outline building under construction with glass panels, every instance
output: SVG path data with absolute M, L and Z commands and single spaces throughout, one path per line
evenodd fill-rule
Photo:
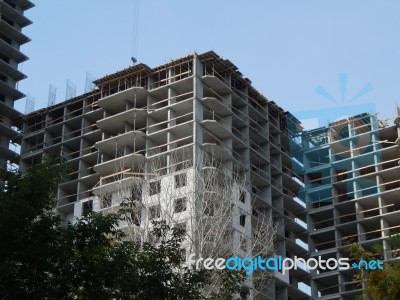
M 307 204 L 308 244 L 311 258 L 321 257 L 325 260 L 332 258 L 338 259 L 350 256 L 346 246 L 357 243 L 373 254 L 377 248 L 383 249 L 385 261 L 390 261 L 398 257 L 398 249 L 392 249 L 388 241 L 389 235 L 400 228 L 400 175 L 400 110 L 396 116 L 391 118 L 392 124 L 377 119 L 376 114 L 365 113 L 333 122 L 327 126 L 308 131 L 298 131 L 295 137 L 303 146 L 299 148 L 297 143 L 292 145 L 292 156 L 297 163 L 296 173 L 303 175 L 305 185 L 298 196 Z M 356 269 L 352 267 L 347 270 L 311 270 L 311 290 L 313 299 L 353 299 L 362 293 L 364 282 L 354 281 Z M 296 119 L 290 127 L 295 128 Z

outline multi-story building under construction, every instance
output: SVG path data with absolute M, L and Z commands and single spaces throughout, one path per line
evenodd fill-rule
M 294 144 L 291 148 L 298 166 L 296 172 L 304 174 L 304 187 L 300 192 L 300 196 L 307 205 L 308 244 L 311 258 L 321 257 L 325 261 L 332 259 L 351 258 L 351 263 L 359 261 L 355 258 L 352 258 L 346 246 L 356 243 L 375 254 L 378 248 L 384 251 L 384 260 L 389 262 L 397 257 L 398 249 L 392 249 L 388 237 L 400 228 L 400 204 L 399 200 L 400 190 L 400 110 L 398 109 L 397 116 L 390 118 L 393 124 L 378 119 L 376 114 L 364 113 L 333 122 L 326 126 L 308 131 L 298 131 L 296 135 L 303 147 Z M 311 287 L 313 299 L 353 299 L 362 293 L 364 283 L 353 279 L 357 269 L 353 267 L 344 270 L 327 268 L 311 271 Z M 295 128 L 296 120 L 289 126 Z
M 218 231 L 224 218 L 215 218 L 226 208 L 233 207 L 226 216 L 229 226 L 230 247 L 237 247 L 243 255 L 250 255 L 256 251 L 253 247 L 257 228 L 263 222 L 277 228 L 275 248 L 270 247 L 268 255 L 308 257 L 306 217 L 305 205 L 296 198 L 303 180 L 292 172 L 287 119 L 293 117 L 273 102 L 268 100 L 252 87 L 251 82 L 240 73 L 234 64 L 212 52 L 190 55 L 155 68 L 139 64 L 94 81 L 97 87 L 94 91 L 47 108 L 36 111 L 21 118 L 18 125 L 22 128 L 21 169 L 40 162 L 52 152 L 62 153 L 71 171 L 67 181 L 59 186 L 55 209 L 67 221 L 73 221 L 85 209 L 106 210 L 115 206 L 125 197 L 141 203 L 134 223 L 139 234 L 150 220 L 162 217 L 195 233 L 200 225 L 196 220 L 206 218 L 217 220 L 207 228 Z M 263 289 L 258 299 L 308 299 L 309 272 L 300 268 L 286 273 L 274 272 L 272 281 Z M 192 237 L 194 241 L 205 240 L 217 247 L 226 247 L 221 241 L 213 243 L 204 235 Z M 231 200 L 228 206 L 222 204 L 228 186 Z M 208 189 L 210 182 L 219 186 L 218 190 Z M 197 251 L 189 245 L 187 251 Z M 211 175 L 212 180 L 203 180 Z M 208 205 L 205 199 L 212 199 Z
M 26 77 L 22 72 L 18 70 L 18 65 L 29 58 L 20 51 L 20 46 L 30 41 L 28 37 L 21 32 L 23 27 L 32 24 L 30 20 L 24 16 L 24 11 L 34 6 L 30 1 L 26 0 L 17 1 L 15 0 L 0 0 L 0 166 L 4 167 L 7 162 L 17 164 L 19 160 L 19 155 L 10 148 L 10 143 L 19 143 L 21 137 L 19 133 L 12 128 L 13 121 L 22 114 L 14 108 L 14 102 L 19 99 L 23 98 L 24 94 L 17 89 L 18 82 Z
M 150 221 L 161 217 L 192 232 L 191 241 L 205 240 L 201 247 L 213 245 L 222 252 L 251 256 L 258 253 L 255 245 L 260 231 L 276 226 L 275 248 L 269 247 L 270 240 L 260 240 L 265 244 L 263 255 L 325 259 L 349 257 L 345 245 L 357 243 L 369 250 L 378 243 L 385 253 L 385 260 L 389 261 L 396 258 L 397 249 L 391 249 L 388 238 L 392 231 L 400 227 L 398 198 L 400 186 L 399 175 L 400 118 L 395 116 L 393 124 L 378 120 L 375 114 L 365 113 L 333 122 L 325 127 L 304 131 L 295 117 L 261 95 L 230 61 L 221 58 L 212 51 L 199 55 L 190 55 L 155 68 L 139 64 L 96 80 L 96 90 L 22 117 L 15 123 L 22 131 L 20 168 L 24 169 L 41 161 L 52 153 L 61 153 L 67 160 L 70 171 L 67 181 L 60 185 L 54 208 L 67 221 L 73 222 L 86 208 L 104 212 L 115 207 L 125 198 L 136 200 L 138 209 L 133 219 L 135 238 L 146 239 Z M 363 283 L 354 282 L 355 269 L 343 270 L 306 270 L 301 267 L 285 273 L 275 272 L 258 299 L 353 299 L 362 292 Z M 208 234 L 198 235 L 199 219 L 209 233 L 226 228 L 229 234 L 214 241 Z M 186 243 L 188 253 L 196 251 L 191 243 Z

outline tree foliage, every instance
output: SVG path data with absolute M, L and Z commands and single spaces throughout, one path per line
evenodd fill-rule
M 202 289 L 210 280 L 210 272 L 205 270 L 189 270 L 183 264 L 183 258 L 180 250 L 185 234 L 181 229 L 168 226 L 165 222 L 154 223 L 152 234 L 156 243 L 138 243 L 126 238 L 125 231 L 118 225 L 127 219 L 131 205 L 123 203 L 118 211 L 106 214 L 89 211 L 73 223 L 64 223 L 59 216 L 52 211 L 52 204 L 57 186 L 62 180 L 65 169 L 61 161 L 57 159 L 50 159 L 43 164 L 32 167 L 24 176 L 17 172 L 1 171 L 0 182 L 0 299 L 203 299 Z M 223 282 L 218 293 L 211 295 L 214 300 L 230 299 L 241 290 L 240 283 L 245 279 L 242 273 L 229 271 L 222 274 Z
M 366 270 L 362 269 L 357 272 L 354 278 L 354 280 L 364 284 L 364 293 L 372 299 L 377 300 L 396 300 L 400 299 L 400 260 L 395 260 L 390 262 L 384 263 L 383 269 Z M 348 249 L 352 257 L 369 261 L 375 259 L 383 260 L 384 256 L 384 251 L 382 246 L 377 244 L 371 247 L 372 252 L 366 250 L 358 244 L 350 244 Z M 392 249 L 400 249 L 400 238 L 398 233 L 393 233 L 389 239 L 389 243 Z

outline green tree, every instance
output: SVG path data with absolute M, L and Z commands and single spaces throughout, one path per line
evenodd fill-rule
M 204 299 L 200 291 L 210 280 L 210 272 L 203 270 L 190 270 L 182 266 L 183 260 L 180 249 L 185 234 L 180 228 L 171 228 L 164 222 L 155 223 L 152 234 L 157 243 L 139 245 L 125 238 L 124 231 L 117 226 L 123 220 L 129 220 L 131 203 L 124 203 L 116 213 L 104 214 L 89 211 L 73 223 L 64 223 L 57 214 L 52 212 L 52 205 L 56 189 L 65 174 L 65 168 L 60 159 L 50 159 L 43 164 L 34 166 L 23 177 L 20 173 L 1 170 L 0 178 L 0 299 Z M 223 272 L 223 285 L 218 293 L 212 294 L 215 300 L 229 299 L 241 291 L 241 283 L 245 278 L 243 273 L 235 272 Z
M 357 272 L 354 278 L 354 281 L 363 282 L 365 286 L 364 292 L 366 296 L 368 296 L 375 300 L 396 300 L 400 299 L 400 261 L 395 260 L 389 263 L 384 263 L 382 271 L 381 269 L 370 270 L 362 269 Z M 367 261 L 378 259 L 382 260 L 384 256 L 384 251 L 381 245 L 375 245 L 371 247 L 372 252 L 366 250 L 358 244 L 352 244 L 348 246 L 348 250 L 351 256 L 357 259 L 363 259 Z M 393 233 L 389 239 L 389 243 L 393 249 L 400 249 L 400 239 L 398 234 Z M 364 297 L 360 297 L 361 300 Z

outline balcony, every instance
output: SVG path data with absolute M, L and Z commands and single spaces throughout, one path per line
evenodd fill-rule
M 193 130 L 193 121 L 190 119 L 183 123 L 175 124 L 177 125 L 172 124 L 171 125 L 172 121 L 163 122 L 162 127 L 160 126 L 157 131 L 149 132 L 147 138 L 158 144 L 167 144 L 167 132 L 173 134 L 175 140 L 170 140 L 170 143 L 174 142 L 174 141 L 178 143 L 180 141 L 187 145 L 189 140 L 192 140 Z M 157 126 L 152 125 L 152 129 L 156 129 Z M 168 125 L 169 127 L 165 127 Z
M 16 81 L 19 81 L 25 79 L 27 76 L 7 63 L 1 59 L 0 60 L 0 70 L 6 75 L 12 78 Z
M 23 115 L 22 114 L 22 113 L 12 107 L 5 104 L 4 102 L 0 101 L 0 111 L 1 111 L 3 116 L 6 116 L 12 120 L 13 120 Z
M 206 75 L 202 77 L 202 81 L 210 88 L 215 92 L 220 95 L 222 95 L 230 93 L 232 91 L 228 85 L 227 84 L 227 83 L 218 78 L 218 77 L 210 75 Z
M 103 176 L 109 175 L 115 173 L 117 173 L 123 170 L 132 169 L 137 169 L 144 166 L 145 161 L 145 157 L 143 154 L 133 153 L 128 155 L 120 157 L 104 162 L 98 164 L 94 166 L 94 171 Z
M 84 186 L 92 187 L 96 185 L 99 182 L 100 178 L 98 174 L 88 174 L 90 175 L 83 176 L 79 179 L 80 183 L 86 185 Z
M 19 155 L 13 151 L 8 148 L 7 148 L 0 144 L 0 156 L 3 156 L 6 160 L 10 160 L 11 163 L 18 163 L 19 161 Z
M 14 40 L 20 45 L 24 44 L 30 41 L 30 40 L 27 36 L 23 34 L 18 30 L 4 21 L 5 20 L 0 20 L 0 32 L 3 32 L 5 35 Z
M 211 111 L 209 112 L 215 113 L 219 116 L 224 117 L 230 115 L 232 115 L 232 111 L 224 104 L 223 105 L 222 101 L 217 99 L 218 98 L 210 97 L 203 97 L 205 98 L 201 99 L 201 103 Z
M 203 150 L 208 153 L 213 155 L 217 160 L 222 162 L 232 160 L 233 158 L 231 151 L 232 152 L 229 148 L 221 146 L 215 143 L 203 143 Z
M 110 95 L 102 98 L 98 102 L 98 106 L 111 113 L 114 114 L 118 113 L 122 111 L 125 111 L 127 103 L 134 104 L 136 98 L 136 107 L 142 107 L 146 105 L 147 101 L 147 91 L 142 87 L 133 87 Z
M 200 124 L 206 129 L 221 140 L 223 140 L 232 137 L 232 133 L 229 127 L 229 126 L 223 124 L 215 120 L 205 120 Z
M 17 100 L 23 98 L 25 95 L 13 87 L 9 85 L 3 81 L 0 80 L 0 90 L 1 90 L 3 94 L 8 95 L 14 100 Z
M 3 1 L 1 7 L 1 11 L 5 13 L 4 14 L 12 18 L 12 20 L 19 24 L 21 27 L 21 28 L 31 24 L 33 23 L 21 13 L 17 10 L 12 7 L 7 3 Z
M 132 147 L 136 153 L 136 149 L 144 149 L 145 145 L 145 133 L 138 131 L 130 131 L 130 132 L 111 137 L 107 139 L 98 142 L 94 145 L 99 151 L 106 154 L 110 156 L 114 156 L 119 153 L 123 150 L 126 145 Z
M 15 59 L 18 62 L 16 63 L 20 63 L 27 60 L 29 58 L 17 49 L 12 46 L 6 42 L 4 40 L 0 39 L 0 49 L 2 49 L 3 53 L 11 58 Z
M 16 142 L 20 140 L 21 138 L 21 134 L 13 129 L 11 126 L 12 126 L 8 121 L 8 120 L 1 116 L 0 117 L 0 132 L 9 138 L 12 142 Z
M 191 75 L 191 71 L 187 71 L 187 72 L 172 76 L 173 77 L 164 78 L 156 82 L 151 83 L 149 86 L 149 94 L 156 98 L 162 97 L 166 91 L 165 87 L 167 86 L 173 88 L 178 94 L 185 93 L 189 92 L 189 91 L 193 90 L 193 76 Z
M 137 109 L 133 108 L 133 109 L 128 110 L 109 116 L 97 121 L 96 126 L 101 129 L 111 134 L 119 133 L 121 127 L 123 128 L 126 123 L 134 127 L 138 119 L 144 119 L 147 115 L 147 110 L 141 109 Z
M 11 0 L 12 1 L 10 2 L 17 3 L 19 7 L 23 10 L 27 10 L 35 6 L 31 1 L 27 0 Z
M 127 172 L 121 172 L 114 175 L 109 176 L 101 177 L 99 183 L 92 190 L 93 194 L 97 196 L 108 194 L 112 193 L 116 191 L 126 189 L 136 185 L 141 185 L 143 182 L 143 177 L 139 177 L 138 175 L 134 174 L 130 174 Z

